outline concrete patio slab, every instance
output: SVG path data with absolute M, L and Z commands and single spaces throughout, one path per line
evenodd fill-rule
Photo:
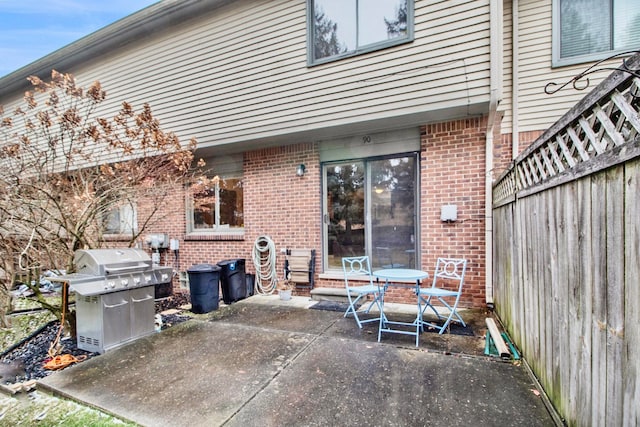
M 450 338 L 430 333 L 422 333 L 420 347 L 416 350 L 413 337 L 398 336 L 386 337 L 378 344 L 374 325 L 360 331 L 352 319 L 344 319 L 341 312 L 308 309 L 308 301 L 266 304 L 264 299 L 250 298 L 113 350 L 43 379 L 40 384 L 51 391 L 146 426 L 190 426 L 375 425 L 422 425 L 445 423 L 451 425 L 555 425 L 536 389 L 534 383 L 522 366 L 475 354 L 446 350 L 455 347 Z M 478 347 L 478 336 L 455 337 L 472 342 L 471 348 Z M 439 348 L 429 348 L 434 339 Z

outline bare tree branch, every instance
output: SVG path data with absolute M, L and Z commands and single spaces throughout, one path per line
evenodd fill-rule
M 11 288 L 15 275 L 24 275 L 39 298 L 38 277 L 45 269 L 64 269 L 72 273 L 73 254 L 77 249 L 101 247 L 106 231 L 106 220 L 112 212 L 126 206 L 137 206 L 142 200 L 149 205 L 145 210 L 138 210 L 137 225 L 126 232 L 129 246 L 134 245 L 142 233 L 157 221 L 170 187 L 187 183 L 194 173 L 193 164 L 196 140 L 182 143 L 174 133 L 163 130 L 146 103 L 137 110 L 126 101 L 112 118 L 98 116 L 99 107 L 107 95 L 98 81 L 86 88 L 78 87 L 73 76 L 53 71 L 49 82 L 30 76 L 33 89 L 26 92 L 21 105 L 8 114 L 0 107 L 0 253 L 6 288 Z M 47 306 L 59 317 L 55 307 Z

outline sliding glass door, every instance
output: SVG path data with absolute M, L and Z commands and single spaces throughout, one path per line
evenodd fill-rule
M 341 258 L 348 256 L 357 256 L 366 254 L 365 245 L 365 163 L 361 161 L 326 165 L 324 169 L 325 189 L 326 194 L 325 201 L 325 210 L 324 221 L 326 249 L 328 256 L 326 265 L 328 269 L 341 268 Z
M 416 218 L 417 160 L 415 154 L 409 156 L 370 159 L 326 164 L 323 169 L 325 203 L 324 209 L 325 269 L 341 269 L 341 258 L 347 256 L 370 255 L 373 269 L 386 268 L 416 268 L 417 229 Z
M 370 252 L 372 263 L 372 268 L 415 268 L 416 204 L 416 182 L 415 157 L 403 157 L 369 161 L 370 179 L 369 197 L 370 213 Z

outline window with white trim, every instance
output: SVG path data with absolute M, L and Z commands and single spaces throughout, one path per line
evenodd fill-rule
M 553 66 L 559 66 L 599 60 L 615 53 L 640 48 L 640 8 L 637 0 L 554 0 L 553 7 Z
M 137 232 L 137 219 L 135 206 L 130 203 L 126 203 L 118 207 L 115 207 L 105 212 L 102 218 L 104 234 L 133 234 Z
M 241 174 L 203 177 L 189 187 L 188 211 L 188 233 L 235 234 L 242 234 L 244 230 L 243 201 L 243 180 Z
M 308 56 L 310 64 L 322 63 L 379 49 L 411 41 L 413 37 L 413 1 L 401 0 L 307 0 L 308 14 Z

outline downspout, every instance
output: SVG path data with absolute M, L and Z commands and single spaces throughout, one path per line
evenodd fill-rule
M 492 210 L 493 199 L 492 195 L 493 175 L 492 177 L 493 161 L 493 146 L 494 140 L 493 136 L 494 128 L 494 124 L 498 102 L 497 90 L 493 89 L 491 92 L 491 96 L 486 134 L 485 161 L 485 256 L 486 260 L 485 267 L 485 292 L 486 304 L 492 307 L 494 302 L 493 293 L 493 232 L 492 223 L 493 219 Z
M 494 302 L 493 293 L 493 247 L 492 210 L 493 160 L 494 132 L 497 108 L 502 95 L 502 54 L 503 50 L 502 35 L 502 0 L 490 0 L 490 98 L 485 141 L 485 260 L 485 296 L 487 305 L 492 307 Z
M 512 100 L 511 105 L 512 115 L 511 119 L 512 123 L 512 159 L 515 159 L 519 153 L 519 139 L 518 116 L 519 112 L 518 107 L 518 92 L 519 82 L 518 71 L 519 73 L 518 64 L 519 46 L 518 41 L 519 23 L 518 6 L 519 8 L 518 0 L 512 0 L 512 55 L 511 59 L 512 75 L 512 82 L 511 86 L 512 96 Z

